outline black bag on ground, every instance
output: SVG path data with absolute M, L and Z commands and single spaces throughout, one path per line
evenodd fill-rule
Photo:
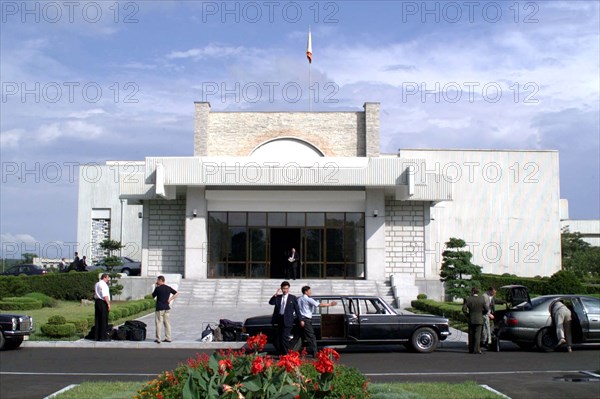
M 83 338 L 89 340 L 94 340 L 96 339 L 95 335 L 95 325 L 92 325 L 90 330 L 88 334 Z M 112 334 L 113 326 L 112 324 L 108 324 L 108 328 L 106 332 L 106 339 L 110 339 L 112 338 Z
M 219 323 L 219 327 L 224 341 L 237 341 L 238 337 L 242 330 L 243 322 L 237 322 L 226 319 L 220 319 Z
M 125 330 L 126 338 L 127 340 L 136 341 L 144 341 L 146 338 L 146 323 L 136 320 L 127 320 L 122 328 Z
M 112 336 L 112 340 L 126 340 L 127 338 L 127 330 L 129 330 L 123 327 L 125 326 L 122 326 L 117 329 L 113 329 Z

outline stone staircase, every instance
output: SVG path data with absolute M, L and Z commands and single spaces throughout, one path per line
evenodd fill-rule
M 177 289 L 180 293 L 176 301 L 181 305 L 196 306 L 235 307 L 247 306 L 268 307 L 268 299 L 275 293 L 281 282 L 280 280 L 217 279 L 198 280 L 182 279 Z M 313 295 L 340 294 L 373 295 L 380 296 L 393 307 L 396 308 L 396 302 L 390 282 L 361 280 L 318 280 L 302 279 L 290 281 L 291 285 L 290 292 L 297 296 L 301 295 L 301 287 L 307 285 L 311 286 Z

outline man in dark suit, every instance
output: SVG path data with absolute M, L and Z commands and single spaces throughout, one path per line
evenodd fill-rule
M 296 248 L 291 248 L 291 251 L 288 259 L 289 265 L 288 263 L 289 270 L 286 274 L 286 278 L 289 278 L 290 273 L 294 281 L 299 275 L 298 270 L 299 272 L 299 258 L 298 254 L 295 249 Z
M 280 287 L 273 296 L 269 300 L 269 305 L 275 305 L 271 323 L 273 324 L 277 324 L 277 338 L 279 345 L 279 353 L 283 355 L 287 354 L 290 348 L 290 342 L 292 335 L 292 328 L 300 313 L 299 310 L 296 296 L 289 294 L 290 285 L 288 281 L 283 281 Z
M 471 291 L 471 296 L 465 299 L 462 308 L 463 313 L 467 316 L 468 324 L 468 342 L 469 352 L 473 354 L 482 354 L 481 347 L 480 348 L 482 328 L 484 321 L 484 315 L 488 313 L 489 309 L 489 305 L 486 302 L 483 296 L 479 296 L 479 290 L 477 287 L 473 287 Z

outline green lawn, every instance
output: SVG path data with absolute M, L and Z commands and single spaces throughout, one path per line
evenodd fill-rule
M 440 398 L 449 399 L 499 399 L 498 395 L 481 387 L 474 382 L 468 382 L 459 384 L 437 383 L 400 383 L 370 384 L 371 399 L 436 399 Z M 138 390 L 143 384 L 136 382 L 86 382 L 57 396 L 56 399 L 118 399 L 133 398 Z

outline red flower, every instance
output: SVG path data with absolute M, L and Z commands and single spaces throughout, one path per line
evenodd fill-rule
M 267 336 L 261 333 L 257 334 L 259 335 L 253 336 L 248 338 L 247 343 L 248 346 L 256 351 L 262 351 L 265 346 L 266 346 L 267 342 Z
M 339 354 L 334 350 L 329 348 L 325 348 L 316 354 L 318 359 L 315 363 L 315 367 L 318 372 L 322 374 L 325 373 L 332 373 L 334 369 L 334 365 L 333 362 L 339 360 Z
M 224 373 L 228 370 L 231 370 L 233 367 L 232 363 L 230 359 L 222 359 L 224 360 L 219 360 L 218 365 L 219 363 L 219 374 L 226 374 Z
M 258 356 L 260 357 L 255 358 L 252 365 L 251 369 L 251 373 L 254 375 L 258 374 L 264 371 L 265 366 L 263 357 Z
M 277 366 L 284 367 L 288 373 L 299 367 L 301 362 L 299 353 L 295 351 L 291 351 L 286 355 L 281 356 Z

